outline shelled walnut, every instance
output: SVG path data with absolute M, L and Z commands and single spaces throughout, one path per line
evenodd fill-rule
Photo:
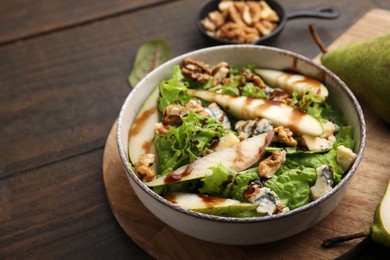
M 260 38 L 269 34 L 277 28 L 280 19 L 277 13 L 264 1 L 240 1 L 222 0 L 218 6 L 218 10 L 210 12 L 201 22 L 201 23 L 206 31 L 210 36 L 225 40 L 246 43 L 251 43 Z
M 190 58 L 186 58 L 185 60 L 184 58 L 184 66 L 183 64 L 182 70 L 183 74 L 191 78 L 196 81 L 203 82 L 209 80 L 211 76 L 211 70 L 209 65 L 204 63 L 200 61 L 194 60 Z
M 154 154 L 143 154 L 139 156 L 139 160 L 134 166 L 138 174 L 143 181 L 150 181 L 156 178 L 156 173 L 151 167 L 153 163 L 154 163 L 156 159 L 156 155 Z

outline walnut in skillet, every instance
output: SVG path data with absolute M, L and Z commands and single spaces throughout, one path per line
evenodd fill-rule
M 209 35 L 223 40 L 233 41 L 243 43 L 251 43 L 262 37 L 267 35 L 277 28 L 280 19 L 277 13 L 264 1 L 228 1 L 224 0 L 219 3 L 217 11 L 210 12 L 205 18 L 201 20 L 201 24 Z

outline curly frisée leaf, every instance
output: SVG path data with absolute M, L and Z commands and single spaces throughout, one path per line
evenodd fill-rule
M 185 92 L 188 88 L 188 82 L 184 82 L 184 76 L 181 71 L 180 67 L 177 65 L 173 67 L 171 77 L 167 80 L 162 81 L 159 85 L 160 95 L 158 99 L 158 109 L 163 113 L 164 109 L 169 105 L 174 104 L 179 104 L 183 105 L 187 102 L 193 98 L 187 96 Z
M 199 115 L 192 111 L 189 111 L 188 115 L 181 118 L 183 122 L 179 127 L 169 129 L 168 132 L 163 135 L 155 134 L 154 143 L 159 152 L 158 155 L 160 165 L 159 169 L 160 175 L 164 175 L 169 172 L 170 172 L 179 167 L 192 162 L 197 159 L 201 151 L 211 147 L 213 140 L 217 140 L 224 136 L 227 132 L 221 123 L 213 118 Z
M 138 49 L 132 71 L 130 73 L 128 79 L 131 87 L 135 87 L 138 82 L 154 69 L 171 58 L 171 50 L 169 44 L 166 40 L 160 39 L 155 39 L 146 42 Z

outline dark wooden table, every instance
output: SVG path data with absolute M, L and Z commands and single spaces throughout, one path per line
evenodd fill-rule
M 169 40 L 174 56 L 193 50 L 208 46 L 195 28 L 194 15 L 202 1 L 122 0 L 81 0 L 0 0 L 0 258 L 89 259 L 146 259 L 150 257 L 128 237 L 117 223 L 109 207 L 102 178 L 102 159 L 106 138 L 124 100 L 130 90 L 127 79 L 138 47 L 148 39 L 163 38 Z M 332 42 L 371 8 L 390 9 L 390 0 L 343 0 L 330 3 L 342 11 L 338 20 L 324 20 L 302 19 L 289 21 L 274 46 L 294 51 L 311 58 L 315 57 L 319 51 L 308 30 L 308 23 L 315 23 L 325 45 Z M 287 9 L 301 9 L 326 4 L 331 1 L 317 0 L 306 1 L 280 0 Z M 387 250 L 372 243 L 356 257 L 362 259 L 369 258 L 374 251 L 378 258 Z

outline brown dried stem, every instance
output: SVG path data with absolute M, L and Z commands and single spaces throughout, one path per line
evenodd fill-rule
M 313 38 L 320 49 L 322 53 L 327 53 L 328 51 L 328 50 L 324 45 L 319 36 L 315 27 L 315 25 L 311 24 L 310 23 L 309 28 Z

